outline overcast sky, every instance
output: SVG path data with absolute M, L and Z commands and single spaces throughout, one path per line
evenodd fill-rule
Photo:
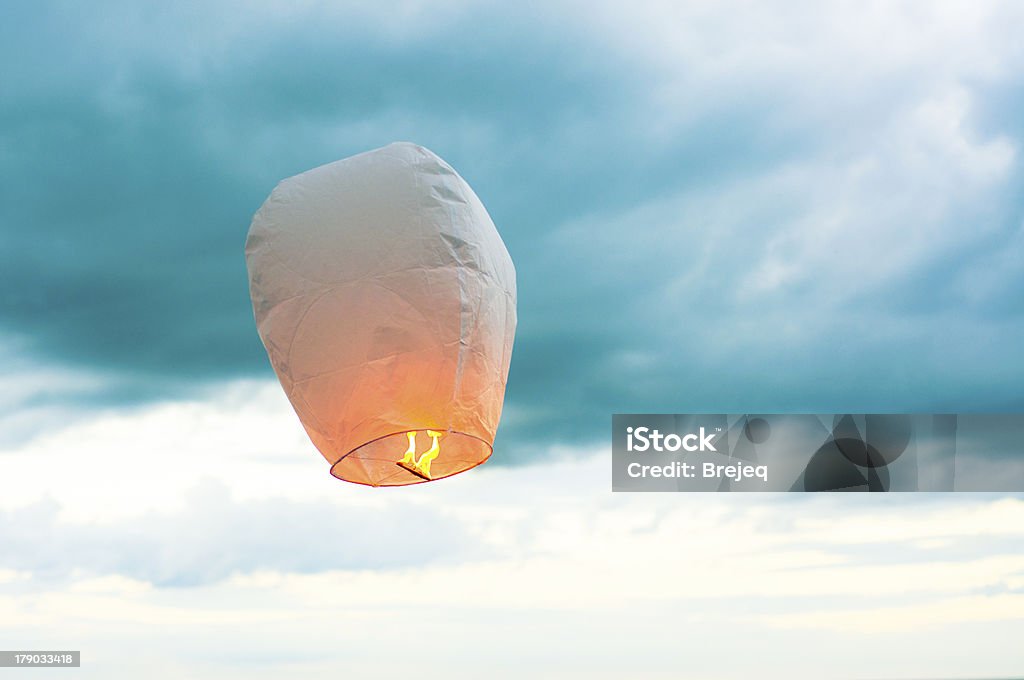
M 0 20 L 0 309 L 0 646 L 83 648 L 83 677 L 280 677 L 284 675 L 507 677 L 824 677 L 992 676 L 1024 673 L 1024 525 L 1022 497 L 970 496 L 880 500 L 611 496 L 606 438 L 613 412 L 1024 411 L 1024 75 L 1023 6 L 1014 2 L 827 3 L 785 2 L 544 3 L 544 10 L 437 0 L 429 3 L 142 3 L 6 2 Z M 474 473 L 416 490 L 365 491 L 332 479 L 279 391 L 253 325 L 242 251 L 249 220 L 277 180 L 395 140 L 415 141 L 443 156 L 469 181 L 490 211 L 518 268 L 519 322 L 504 416 L 493 462 Z

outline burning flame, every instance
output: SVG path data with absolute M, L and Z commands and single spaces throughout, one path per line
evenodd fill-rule
M 440 454 L 439 440 L 444 433 L 427 429 L 427 435 L 432 438 L 432 447 L 420 456 L 419 460 L 415 459 L 416 449 L 416 431 L 406 432 L 409 444 L 404 456 L 397 464 L 402 467 L 427 480 L 431 479 L 430 472 L 431 464 Z

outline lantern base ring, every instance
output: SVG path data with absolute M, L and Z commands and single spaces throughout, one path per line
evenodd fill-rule
M 353 449 L 333 463 L 330 470 L 332 476 L 345 481 L 371 486 L 401 486 L 428 482 L 452 476 L 473 468 L 487 461 L 493 452 L 491 443 L 477 436 L 452 430 L 435 430 L 431 428 L 416 428 L 395 432 L 369 441 Z M 440 449 L 429 457 L 429 464 L 424 470 L 422 461 L 433 441 L 432 433 L 440 435 Z M 408 456 L 410 446 L 415 447 L 411 465 Z

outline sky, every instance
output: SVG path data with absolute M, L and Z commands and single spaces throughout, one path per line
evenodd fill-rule
M 1015 2 L 550 2 L 539 7 L 437 0 L 431 3 L 7 2 L 0 27 L 0 380 L 0 648 L 82 648 L 82 677 L 278 677 L 282 674 L 453 677 L 749 677 L 1002 677 L 1024 673 L 1024 527 L 1024 494 L 859 498 L 717 497 L 610 493 L 608 431 L 612 412 L 994 412 L 1024 410 L 1024 77 L 1023 8 Z M 252 215 L 279 179 L 398 139 L 421 143 L 447 160 L 469 181 L 490 212 L 517 267 L 519 322 L 502 422 L 492 462 L 469 474 L 416 489 L 367 491 L 332 479 L 279 390 L 253 325 L 242 247 Z

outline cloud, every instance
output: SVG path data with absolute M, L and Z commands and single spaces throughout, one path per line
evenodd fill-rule
M 58 520 L 60 506 L 52 502 L 33 505 L 9 512 L 0 512 L 0 535 L 6 548 L 4 561 L 17 574 L 23 567 L 45 581 L 64 581 L 77 575 L 94 574 L 101 578 L 125 576 L 135 581 L 163 586 L 186 586 L 219 581 L 237 573 L 265 570 L 293 573 L 319 572 L 328 569 L 374 570 L 383 573 L 396 568 L 465 559 L 473 550 L 460 526 L 447 521 L 435 508 L 396 500 L 385 514 L 372 507 L 348 507 L 322 502 L 298 502 L 279 499 L 233 502 L 223 485 L 211 482 L 195 487 L 184 499 L 187 509 L 173 514 L 148 513 L 117 522 L 98 524 Z
M 613 411 L 751 411 L 1020 410 L 1021 163 L 1020 8 L 1009 2 L 941 2 L 918 6 L 762 3 L 553 3 L 540 12 L 456 2 L 407 2 L 367 9 L 316 3 L 222 3 L 148 8 L 134 3 L 13 5 L 0 28 L 0 51 L 10 65 L 0 106 L 0 225 L 0 487 L 0 630 L 24 648 L 82 647 L 85 677 L 198 678 L 318 676 L 479 678 L 738 677 L 818 678 L 826 667 L 852 677 L 1005 677 L 1019 673 L 1023 574 L 1020 495 L 913 495 L 891 498 L 610 494 L 605 437 Z M 277 179 L 397 139 L 413 139 L 441 153 L 473 183 L 501 229 L 520 272 L 520 326 L 495 464 L 433 485 L 390 491 L 354 488 L 331 478 L 272 379 L 251 321 L 241 249 L 250 216 Z
M 32 56 L 11 78 L 0 111 L 5 191 L 0 217 L 7 226 L 0 327 L 19 347 L 9 356 L 107 380 L 89 395 L 56 387 L 44 400 L 89 404 L 178 396 L 210 382 L 270 375 L 252 324 L 240 247 L 251 214 L 279 178 L 396 139 L 414 139 L 437 150 L 463 172 L 490 208 L 520 269 L 520 329 L 512 369 L 499 463 L 530 460 L 552 443 L 595 443 L 613 411 L 1013 410 L 1021 405 L 1019 346 L 1024 329 L 1016 291 L 1021 273 L 1013 254 L 1021 224 L 1018 78 L 1009 65 L 1020 61 L 1013 3 L 952 3 L 903 10 L 837 6 L 780 7 L 737 2 L 730 11 L 692 3 L 644 3 L 628 12 L 613 4 L 555 3 L 539 17 L 505 7 L 409 3 L 387 12 L 309 5 L 264 5 L 242 14 L 218 3 L 151 10 L 116 4 L 86 12 L 69 4 L 61 15 L 24 5 L 7 25 L 3 49 Z
M 494 465 L 438 483 L 403 489 L 369 489 L 333 479 L 274 383 L 241 382 L 197 399 L 113 410 L 0 450 L 0 479 L 38 481 L 8 486 L 0 500 L 0 542 L 9 547 L 0 560 L 0 569 L 57 582 L 115 575 L 160 586 L 209 584 L 250 573 L 347 574 L 354 584 L 349 598 L 371 597 L 387 583 L 407 601 L 433 597 L 453 571 L 478 606 L 554 606 L 555 602 L 625 603 L 667 596 L 688 598 L 870 596 L 881 598 L 906 593 L 970 593 L 1021 576 L 1024 564 L 1013 552 L 999 552 L 1022 538 L 1024 503 L 1014 497 L 964 495 L 933 502 L 929 495 L 877 499 L 848 517 L 848 504 L 832 496 L 801 498 L 755 494 L 750 498 L 609 494 L 607 451 L 549 448 L 539 457 L 545 461 L 513 470 Z M 535 600 L 529 583 L 562 582 L 557 593 L 541 588 Z M 645 573 L 649 578 L 615 584 L 620 574 Z M 521 580 L 496 591 L 489 584 L 511 580 L 511 569 Z M 569 575 L 584 563 L 591 565 L 575 577 Z M 982 558 L 984 545 L 995 548 Z
M 87 13 L 73 24 L 30 13 L 24 20 L 58 48 L 30 63 L 3 104 L 4 166 L 11 179 L 3 220 L 13 226 L 3 268 L 15 285 L 3 291 L 3 321 L 13 334 L 29 333 L 34 349 L 49 356 L 161 377 L 184 374 L 207 379 L 265 370 L 253 328 L 241 250 L 250 217 L 277 180 L 315 165 L 405 136 L 442 145 L 453 159 L 481 150 L 469 139 L 453 147 L 452 117 L 466 119 L 465 127 L 486 126 L 491 136 L 516 133 L 531 136 L 595 97 L 587 92 L 602 75 L 573 74 L 573 57 L 543 34 L 532 59 L 518 59 L 516 35 L 467 29 L 476 18 L 461 11 L 439 28 L 392 36 L 382 16 L 373 17 L 369 27 L 344 16 L 301 11 L 284 19 L 273 12 L 225 31 L 198 30 L 188 11 L 150 14 L 130 10 L 118 16 L 119 30 L 111 32 L 108 15 Z M 479 174 L 487 162 L 467 166 L 466 171 Z M 214 21 L 225 8 L 204 8 Z M 68 53 L 86 57 L 68 68 Z M 12 35 L 12 50 L 25 38 Z
M 275 499 L 237 503 L 212 486 L 179 513 L 79 524 L 8 513 L 0 525 L 6 560 L 23 565 L 0 573 L 18 576 L 0 580 L 0 616 L 18 639 L 52 644 L 55 635 L 74 639 L 89 655 L 90 672 L 129 676 L 142 657 L 161 659 L 195 677 L 242 677 L 255 662 L 259 671 L 327 673 L 356 667 L 381 677 L 406 671 L 409 656 L 390 653 L 396 645 L 425 645 L 415 659 L 425 677 L 469 677 L 502 661 L 496 675 L 536 670 L 540 677 L 612 677 L 640 664 L 646 676 L 659 677 L 684 662 L 707 678 L 749 677 L 749 658 L 731 653 L 739 643 L 769 669 L 767 677 L 811 677 L 844 650 L 870 648 L 868 659 L 855 654 L 843 667 L 860 678 L 1010 673 L 1015 656 L 995 643 L 1018 634 L 1024 565 L 1019 553 L 1022 499 L 967 496 L 938 502 L 895 499 L 868 505 L 861 528 L 866 541 L 846 542 L 842 532 L 852 508 L 830 497 L 793 502 L 607 493 L 603 456 L 589 459 L 480 471 L 431 496 L 430 513 L 419 503 L 427 496 L 389 494 L 377 507 L 346 508 L 349 493 L 303 505 Z M 921 655 L 913 669 L 900 670 L 899 655 L 934 645 L 971 648 L 969 657 Z M 902 510 L 899 530 L 869 536 L 894 507 Z M 971 520 L 987 521 L 999 528 L 977 539 L 965 534 Z M 338 645 L 313 644 L 326 630 L 343 630 Z M 28 550 L 10 535 L 12 525 L 35 537 Z M 829 523 L 841 527 L 836 541 L 819 540 Z M 176 631 L 173 647 L 166 640 L 169 625 Z M 946 521 L 951 515 L 965 518 L 962 526 Z M 45 545 L 55 546 L 47 560 L 41 558 Z M 939 536 L 946 544 L 918 545 Z M 530 489 L 531 503 L 523 505 L 523 489 Z M 127 657 L 110 651 L 126 644 Z
M 1024 499 L 1017 494 L 728 495 L 611 494 L 607 450 L 550 446 L 531 465 L 488 466 L 433 484 L 397 489 L 370 489 L 336 481 L 306 438 L 277 386 L 269 381 L 238 381 L 197 397 L 113 408 L 0 448 L 0 545 L 0 632 L 25 648 L 80 647 L 92 677 L 133 677 L 148 663 L 157 677 L 218 678 L 362 670 L 367 677 L 389 677 L 417 666 L 425 677 L 478 677 L 496 667 L 495 676 L 582 677 L 667 676 L 681 663 L 707 678 L 749 677 L 749 656 L 734 654 L 737 643 L 771 669 L 768 677 L 820 677 L 820 667 L 854 649 L 871 648 L 870 656 L 856 655 L 843 667 L 860 678 L 985 673 L 1008 675 L 1015 658 L 995 643 L 1020 636 L 1019 598 L 1024 587 Z M 927 648 L 969 646 L 970 658 L 920 656 L 914 668 L 899 670 L 907 649 Z M 393 650 L 421 642 L 424 647 L 410 656 Z

